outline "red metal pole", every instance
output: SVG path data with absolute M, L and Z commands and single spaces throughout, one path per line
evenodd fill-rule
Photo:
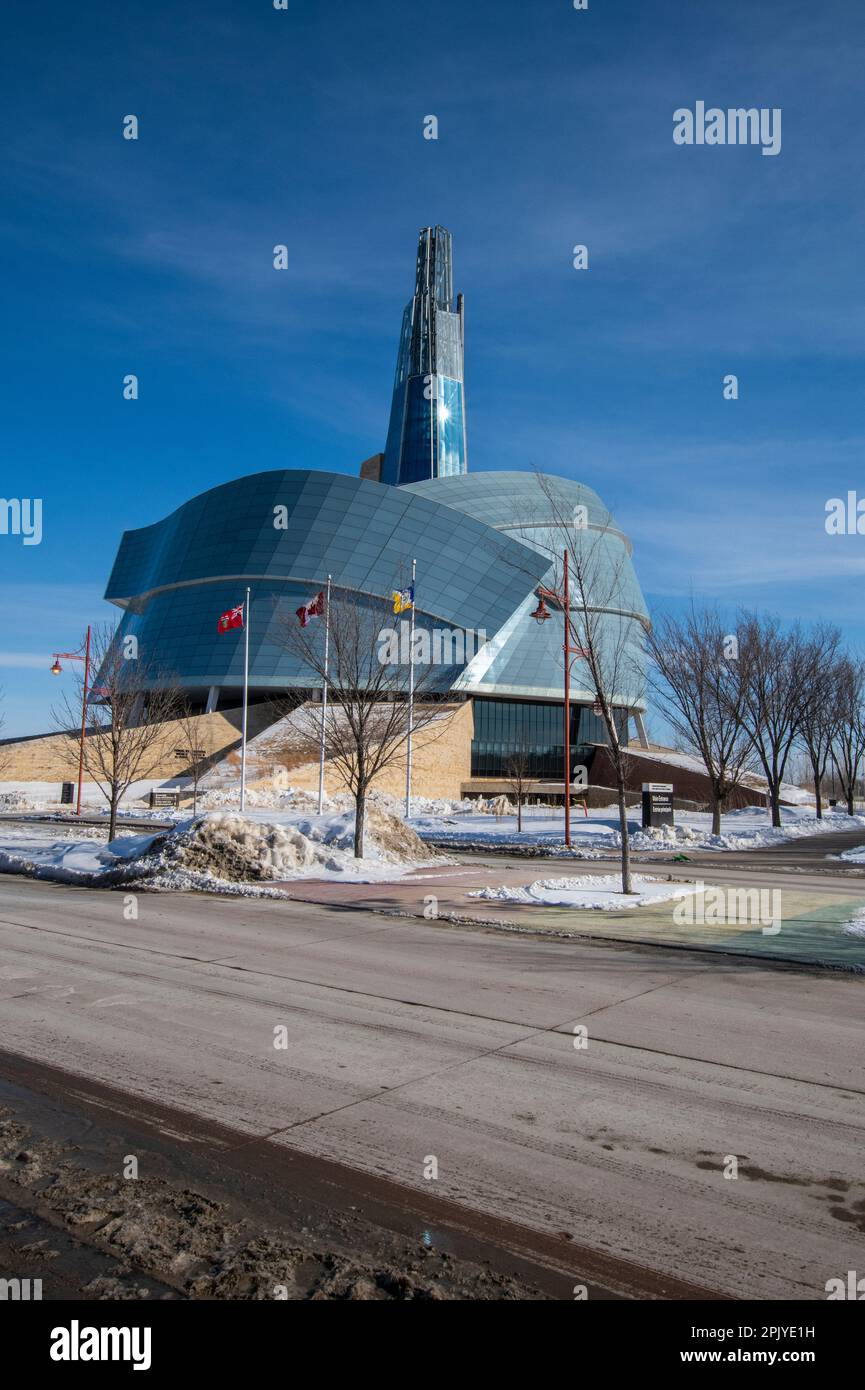
M 85 669 L 82 702 L 82 717 L 80 741 L 78 785 L 76 814 L 80 816 L 81 812 L 84 754 L 84 746 L 86 726 L 86 709 L 89 681 L 91 628 L 88 624 L 86 637 L 85 658 Z
M 565 764 L 564 775 L 565 797 L 565 847 L 571 847 L 570 818 L 570 692 L 569 688 L 570 666 L 570 644 L 569 640 L 570 626 L 568 551 L 566 547 L 564 554 L 564 577 L 563 588 L 564 610 L 564 654 L 565 662 L 564 685 L 564 756 Z

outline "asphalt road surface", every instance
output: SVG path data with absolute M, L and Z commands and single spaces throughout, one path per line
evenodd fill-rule
M 123 895 L 5 877 L 0 882 L 0 1049 L 76 1074 L 152 1105 L 173 1107 L 271 1148 L 333 1163 L 456 1205 L 487 1224 L 527 1228 L 542 1242 L 561 1242 L 645 1273 L 646 1286 L 669 1279 L 732 1298 L 825 1298 L 825 1280 L 862 1267 L 865 1196 L 861 1159 L 865 1121 L 862 1035 L 865 995 L 859 978 L 665 950 L 513 936 L 318 905 L 184 895 Z M 587 1047 L 575 1047 L 575 1026 L 587 1028 Z M 439 1177 L 423 1177 L 434 1156 Z

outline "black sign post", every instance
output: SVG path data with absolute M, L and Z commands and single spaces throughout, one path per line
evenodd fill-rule
M 673 784 L 648 783 L 642 785 L 642 829 L 674 824 L 673 791 Z

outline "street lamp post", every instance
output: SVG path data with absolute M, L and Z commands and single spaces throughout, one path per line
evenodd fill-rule
M 585 658 L 588 653 L 577 644 L 572 644 L 573 628 L 570 610 L 569 581 L 569 555 L 566 547 L 563 556 L 563 581 L 561 590 L 548 589 L 542 586 L 538 589 L 539 600 L 538 607 L 531 615 L 540 625 L 553 616 L 545 604 L 545 599 L 550 599 L 561 606 L 564 618 L 564 777 L 565 799 L 565 846 L 571 848 L 570 809 L 571 777 L 570 760 L 570 674 L 572 662 L 580 657 Z
M 86 714 L 90 668 L 90 654 L 91 628 L 88 624 L 86 635 L 83 656 L 81 651 L 73 652 L 54 653 L 54 662 L 51 668 L 51 674 L 58 675 L 62 673 L 61 658 L 67 660 L 71 659 L 83 661 L 85 666 L 82 701 L 82 712 L 80 738 L 76 815 L 81 816 L 81 810 L 84 758 L 84 745 L 86 730 Z

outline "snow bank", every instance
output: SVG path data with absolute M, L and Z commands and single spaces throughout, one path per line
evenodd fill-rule
M 75 834 L 59 834 L 51 828 L 34 826 L 32 830 L 15 832 L 3 830 L 0 840 L 0 872 L 14 873 L 61 882 L 82 884 L 101 883 L 108 885 L 124 881 L 128 876 L 128 865 L 146 852 L 159 835 L 127 835 L 108 843 L 83 829 Z
M 686 822 L 670 826 L 635 831 L 630 840 L 635 849 L 651 849 L 675 847 L 715 850 L 748 850 L 785 843 L 798 838 L 858 829 L 865 826 L 865 815 L 848 816 L 843 813 L 833 812 L 820 819 L 813 815 L 790 809 L 782 813 L 782 825 L 779 829 L 756 817 L 750 808 L 726 813 L 721 825 L 734 826 L 717 835 Z
M 592 808 L 587 818 L 573 813 L 571 819 L 572 850 L 566 850 L 563 843 L 563 810 L 548 812 L 533 807 L 523 811 L 523 833 L 518 833 L 514 814 L 497 819 L 472 812 L 447 817 L 428 815 L 411 818 L 420 835 L 441 845 L 543 850 L 545 855 L 597 858 L 601 850 L 616 851 L 621 845 L 616 807 Z M 865 814 L 852 817 L 834 810 L 822 819 L 800 808 L 783 808 L 781 829 L 772 826 L 763 808 L 745 808 L 724 814 L 720 836 L 711 833 L 711 815 L 697 812 L 676 812 L 676 825 L 643 830 L 633 813 L 628 817 L 631 846 L 638 851 L 701 850 L 749 850 L 781 844 L 797 838 L 865 828 Z
M 381 880 L 431 861 L 431 852 L 404 822 L 376 807 L 368 807 L 363 858 L 358 860 L 353 855 L 354 817 L 351 813 L 310 818 L 304 821 L 276 821 L 261 812 L 246 817 L 233 812 L 208 812 L 151 835 L 124 835 L 105 845 L 78 832 L 73 839 L 40 826 L 0 834 L 0 871 L 95 886 L 138 885 L 151 888 L 198 889 L 209 891 L 251 891 L 254 885 L 303 878 L 349 878 L 359 881 Z
M 287 772 L 285 778 L 270 777 L 247 784 L 246 805 L 255 809 L 292 810 L 317 814 L 318 793 L 289 784 Z M 467 799 L 456 801 L 445 798 L 411 797 L 411 817 L 443 817 L 471 811 L 486 812 L 486 804 Z M 202 785 L 198 798 L 198 810 L 239 808 L 239 781 L 233 780 L 215 785 Z M 405 799 L 380 790 L 373 790 L 368 796 L 366 804 L 393 815 L 403 816 L 405 807 Z M 323 811 L 354 811 L 354 795 L 346 791 L 324 795 Z

